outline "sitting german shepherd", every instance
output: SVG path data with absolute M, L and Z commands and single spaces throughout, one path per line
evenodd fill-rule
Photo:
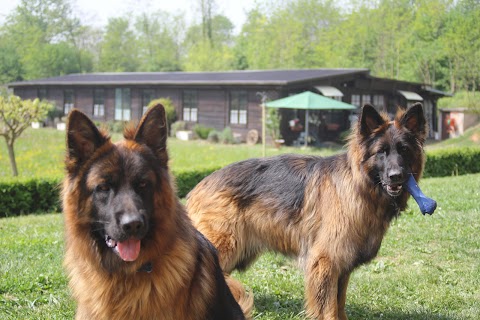
M 217 248 L 222 269 L 228 273 L 235 269 L 246 269 L 263 251 L 270 250 L 297 257 L 305 273 L 306 303 L 307 313 L 312 317 L 320 319 L 347 319 L 345 311 L 346 293 L 350 273 L 360 265 L 368 262 L 375 257 L 391 221 L 404 210 L 410 195 L 402 186 L 412 172 L 417 180 L 421 177 L 424 165 L 423 146 L 427 129 L 421 104 L 416 104 L 407 110 L 400 109 L 392 122 L 385 114 L 379 114 L 370 104 L 363 107 L 358 123 L 349 137 L 348 149 L 346 153 L 326 158 L 301 155 L 282 155 L 268 158 L 247 160 L 232 164 L 210 175 L 197 185 L 188 197 L 187 210 L 194 224 Z
M 68 274 L 71 291 L 78 304 L 76 315 L 77 320 L 148 319 L 179 320 L 218 319 L 245 319 L 243 312 L 230 291 L 219 265 L 216 250 L 192 225 L 183 207 L 177 199 L 168 168 L 168 157 L 166 149 L 167 132 L 164 108 L 158 105 L 149 109 L 136 128 L 127 129 L 124 133 L 125 140 L 114 144 L 81 111 L 73 110 L 69 116 L 67 134 L 67 152 L 65 162 L 67 174 L 63 186 L 63 206 L 65 218 L 66 251 L 64 264 Z M 230 279 L 229 283 L 248 317 L 253 305 L 253 299 L 246 294 L 241 284 Z

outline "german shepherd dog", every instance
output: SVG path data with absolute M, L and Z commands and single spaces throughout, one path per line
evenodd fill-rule
M 347 319 L 345 308 L 347 286 L 350 273 L 357 267 L 372 260 L 376 255 L 391 221 L 406 207 L 409 194 L 402 186 L 411 172 L 417 180 L 421 177 L 424 164 L 423 146 L 426 135 L 426 122 L 421 104 L 416 104 L 407 110 L 399 109 L 393 121 L 388 120 L 387 115 L 378 113 L 371 104 L 364 106 L 358 121 L 350 136 L 346 153 L 325 158 L 301 155 L 283 155 L 260 159 L 251 159 L 232 164 L 208 176 L 193 189 L 187 198 L 187 210 L 194 224 L 218 249 L 221 268 L 228 274 L 235 269 L 244 270 L 266 249 L 297 257 L 305 273 L 305 294 L 307 314 L 312 318 L 323 319 Z
M 66 251 L 64 262 L 73 296 L 77 302 L 76 319 L 167 319 L 171 320 L 224 319 L 245 319 L 244 313 L 232 294 L 233 290 L 248 315 L 253 305 L 253 299 L 246 294 L 240 283 L 229 279 L 230 291 L 219 265 L 216 249 L 193 226 L 177 197 L 168 168 L 168 157 L 166 149 L 167 130 L 163 105 L 158 105 L 149 109 L 136 128 L 128 128 L 124 133 L 124 140 L 114 144 L 106 134 L 101 131 L 80 111 L 74 110 L 69 115 L 67 134 L 66 175 L 62 191 L 65 220 Z

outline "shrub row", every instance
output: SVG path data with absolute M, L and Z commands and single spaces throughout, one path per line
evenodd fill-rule
M 60 185 L 59 179 L 33 179 L 29 180 L 20 180 L 4 181 L 0 182 L 0 217 L 4 217 L 28 214 L 42 212 L 50 212 L 59 211 L 60 209 L 59 195 Z
M 194 170 L 175 171 L 173 172 L 177 188 L 177 193 L 180 198 L 184 198 L 201 180 L 219 168 L 203 168 Z
M 0 217 L 5 217 L 29 214 L 31 213 L 58 212 L 61 210 L 61 204 L 59 198 L 61 186 L 61 179 L 50 178 L 50 179 L 13 180 L 0 182 Z M 174 172 L 178 195 L 182 198 L 200 181 L 218 168 L 204 168 L 191 171 L 182 171 Z
M 460 175 L 480 172 L 480 148 L 449 148 L 447 149 L 430 151 L 425 155 L 427 156 L 425 168 L 423 176 L 426 177 L 441 177 L 455 175 Z
M 0 182 L 0 217 L 12 216 L 33 213 L 59 211 L 60 209 L 59 197 L 60 183 L 59 179 L 33 179 L 31 180 L 15 180 Z M 427 160 L 424 173 L 424 177 L 435 177 L 457 175 L 480 172 L 480 148 L 465 148 L 457 149 L 453 148 L 451 149 L 431 151 L 427 153 Z M 218 168 L 201 168 L 203 169 L 176 171 L 173 172 L 176 182 L 178 195 L 181 198 L 185 197 L 192 188 L 206 176 L 210 174 Z

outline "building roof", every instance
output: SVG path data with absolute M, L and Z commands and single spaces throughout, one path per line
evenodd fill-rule
M 369 69 L 295 69 L 293 70 L 259 70 L 212 72 L 136 72 L 102 73 L 72 74 L 49 78 L 25 81 L 14 82 L 7 85 L 11 87 L 49 85 L 110 85 L 149 84 L 151 85 L 160 84 L 170 85 L 175 84 L 187 85 L 185 84 L 198 85 L 287 85 L 307 81 L 317 80 L 331 77 L 361 73 L 368 75 Z

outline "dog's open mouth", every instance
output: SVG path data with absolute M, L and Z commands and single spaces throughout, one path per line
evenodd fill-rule
M 400 195 L 403 189 L 403 188 L 401 184 L 385 184 L 383 185 L 388 194 L 393 197 L 396 197 Z
M 127 261 L 135 261 L 138 257 L 140 253 L 141 245 L 141 240 L 133 238 L 128 239 L 122 242 L 116 241 L 106 234 L 105 239 L 106 245 L 111 248 L 119 255 L 122 260 Z

